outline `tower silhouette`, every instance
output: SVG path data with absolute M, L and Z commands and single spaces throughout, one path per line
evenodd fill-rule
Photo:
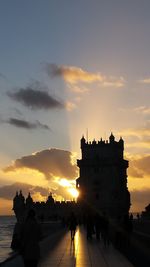
M 94 139 L 93 142 L 87 142 L 83 135 L 81 139 L 81 149 L 82 159 L 76 161 L 80 171 L 80 177 L 76 181 L 76 186 L 79 192 L 78 202 L 86 207 L 93 209 L 94 211 L 98 211 L 106 214 L 110 217 L 119 218 L 117 217 L 123 216 L 129 212 L 130 204 L 130 194 L 127 187 L 127 175 L 128 161 L 124 159 L 124 142 L 122 138 L 117 142 L 112 132 L 108 141 L 103 141 L 102 138 L 97 143 Z

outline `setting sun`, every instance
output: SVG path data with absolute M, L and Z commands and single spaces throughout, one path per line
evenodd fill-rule
M 78 197 L 79 193 L 75 188 L 69 188 L 68 190 L 73 197 L 76 198 Z
M 71 184 L 68 180 L 63 178 L 64 179 L 60 179 L 58 182 L 61 186 L 66 187 L 70 187 L 71 185 Z

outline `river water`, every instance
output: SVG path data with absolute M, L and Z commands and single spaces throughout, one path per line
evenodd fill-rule
M 16 220 L 15 216 L 0 216 L 0 263 L 4 261 L 6 259 L 11 256 L 13 252 L 11 248 L 10 249 L 12 237 L 13 233 L 13 231 Z

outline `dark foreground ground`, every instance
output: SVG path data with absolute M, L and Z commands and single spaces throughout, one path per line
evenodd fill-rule
M 58 232 L 53 229 L 53 234 L 48 235 L 41 243 L 41 259 L 38 267 L 105 267 L 150 267 L 150 255 L 149 251 L 150 245 L 150 237 L 149 233 L 150 229 L 150 222 L 140 222 L 134 221 L 134 232 L 131 241 L 130 246 L 125 247 L 117 250 L 111 242 L 109 247 L 105 248 L 102 241 L 97 242 L 94 236 L 92 240 L 86 240 L 86 234 L 85 230 L 83 226 L 79 227 L 78 231 L 76 233 L 75 240 L 71 242 L 70 235 L 68 229 L 61 229 Z M 23 263 L 20 256 L 17 256 L 12 259 L 4 263 L 0 266 L 5 267 L 23 267 Z M 48 234 L 49 225 L 45 225 L 45 234 Z
M 132 262 L 135 267 L 150 267 L 150 221 L 140 221 L 134 220 L 133 225 L 134 225 L 134 229 L 133 234 L 131 238 L 130 246 L 124 249 L 122 249 L 122 253 Z

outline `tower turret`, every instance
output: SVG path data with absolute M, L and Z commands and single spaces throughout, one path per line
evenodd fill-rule
M 25 199 L 22 193 L 22 190 L 20 190 L 19 196 L 20 202 L 21 200 L 24 204 Z
M 23 195 L 22 196 L 22 192 L 21 189 L 19 194 L 19 196 L 17 191 L 16 194 L 16 195 L 13 200 L 13 209 L 17 219 L 17 221 L 21 221 L 23 217 L 25 208 L 25 199 Z
M 19 196 L 18 197 L 18 192 L 17 190 L 15 197 L 13 199 L 13 209 L 15 213 L 16 211 L 18 206 L 18 202 Z
M 50 193 L 46 202 L 49 206 L 50 205 L 54 204 L 54 197 L 53 199 L 52 193 Z
M 17 201 L 18 197 L 18 191 L 16 191 L 16 194 L 13 200 L 16 201 Z
M 86 140 L 85 141 L 84 134 L 81 139 L 81 150 L 82 148 L 85 144 Z
M 124 139 L 123 141 L 122 137 L 120 137 L 119 143 L 121 154 L 122 158 L 123 157 L 124 149 Z
M 30 193 L 29 191 L 28 197 L 26 199 L 26 205 L 27 209 L 30 209 L 33 205 L 33 200 L 30 194 Z
M 110 143 L 113 143 L 115 140 L 115 138 L 112 132 L 111 133 L 111 134 L 109 138 Z
M 119 144 L 123 144 L 122 145 L 124 149 L 124 139 L 123 141 L 122 137 L 120 137 Z

